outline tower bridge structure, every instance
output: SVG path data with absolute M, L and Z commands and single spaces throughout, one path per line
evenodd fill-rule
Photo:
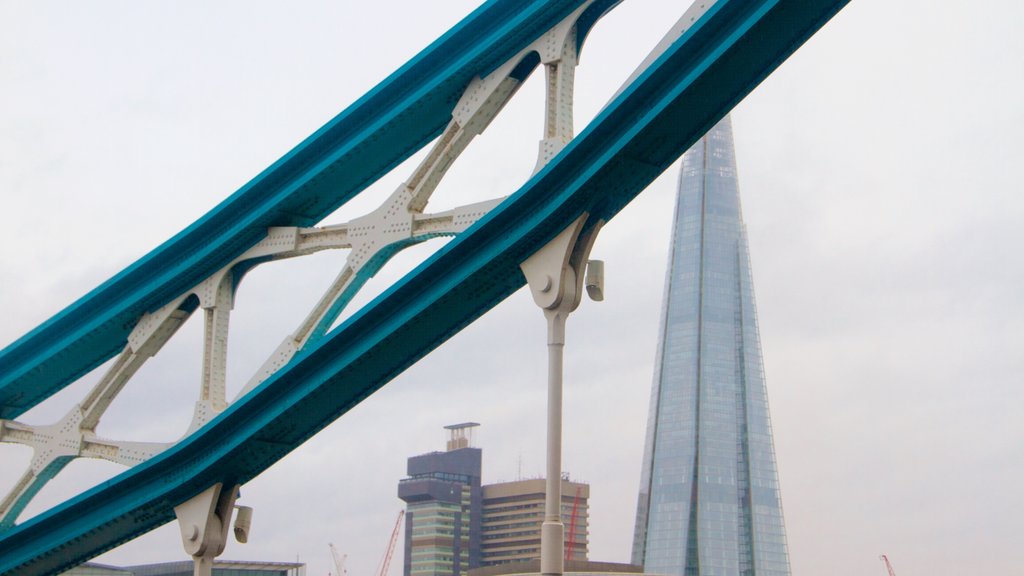
M 33 460 L 11 492 L 0 497 L 0 573 L 49 574 L 79 563 L 178 517 L 187 550 L 197 558 L 213 558 L 222 549 L 238 489 L 526 283 L 521 265 L 571 228 L 573 237 L 590 238 L 844 5 L 846 0 L 710 0 L 692 5 L 606 107 L 577 136 L 572 123 L 573 74 L 587 33 L 617 0 L 489 0 L 341 113 L 194 223 L 0 352 L 0 441 L 33 447 Z M 337 248 L 349 250 L 347 260 L 330 287 L 233 400 L 227 397 L 225 379 L 231 310 L 245 274 L 257 266 Z M 541 67 L 547 79 L 545 129 L 534 174 L 507 198 L 490 198 L 442 212 L 427 211 L 431 194 L 459 154 L 484 130 L 530 74 Z M 96 428 L 117 394 L 194 312 L 204 316 L 203 370 L 192 422 L 178 442 L 163 444 L 100 437 Z M 35 494 L 74 458 L 100 458 L 130 466 L 124 473 L 25 521 L 18 518 Z M 362 309 L 332 328 L 357 290 L 401 249 L 441 235 L 455 238 Z M 424 146 L 425 158 L 378 208 L 345 223 L 321 221 Z M 24 413 L 111 359 L 109 367 L 92 390 L 60 420 L 45 427 L 19 422 Z M 530 280 L 536 297 L 547 290 Z

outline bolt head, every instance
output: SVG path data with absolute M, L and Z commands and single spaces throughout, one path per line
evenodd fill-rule
M 553 283 L 553 278 L 549 275 L 545 275 L 543 282 L 540 288 L 540 292 L 545 293 L 549 292 L 551 290 Z

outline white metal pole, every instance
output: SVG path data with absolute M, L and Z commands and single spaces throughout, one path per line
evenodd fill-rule
M 561 516 L 561 471 L 563 372 L 564 335 L 567 312 L 556 310 L 544 310 L 548 320 L 548 404 L 547 427 L 547 470 L 545 504 L 545 519 L 542 525 L 541 540 L 541 573 L 545 576 L 560 576 L 564 570 L 564 527 Z
M 563 359 L 565 339 L 565 326 L 568 315 L 578 306 L 582 290 L 581 283 L 590 249 L 602 222 L 599 222 L 584 236 L 580 237 L 587 214 L 583 214 L 576 221 L 520 265 L 530 287 L 535 303 L 542 308 L 547 321 L 548 349 L 547 472 L 545 502 L 545 517 L 541 529 L 541 546 L 540 573 L 545 576 L 561 576 L 564 571 L 564 528 L 561 515 L 561 476 L 563 375 Z M 595 279 L 595 288 L 600 295 L 600 281 Z
M 198 557 L 194 557 L 194 576 L 212 576 L 213 558 L 205 557 Z

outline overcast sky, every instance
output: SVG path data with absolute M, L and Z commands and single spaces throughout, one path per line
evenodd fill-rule
M 885 574 L 877 555 L 887 553 L 900 575 L 1018 574 L 1024 561 L 1020 524 L 1024 509 L 1024 352 L 1024 200 L 1019 172 L 1024 156 L 1024 4 L 1008 1 L 982 3 L 855 0 L 733 112 L 744 216 L 748 227 L 793 574 L 845 576 Z M 0 347 L 13 341 L 193 221 L 365 92 L 471 10 L 473 0 L 348 2 L 69 2 L 0 0 L 0 191 L 5 218 L 0 230 Z M 244 488 L 242 502 L 256 508 L 251 544 L 230 543 L 223 558 L 308 561 L 310 576 L 332 571 L 327 542 L 348 553 L 350 574 L 371 575 L 382 555 L 400 507 L 395 488 L 410 455 L 443 448 L 443 425 L 477 420 L 486 482 L 543 475 L 545 346 L 543 317 L 522 290 Z M 570 320 L 566 355 L 565 470 L 592 485 L 590 559 L 628 562 L 674 192 L 674 167 L 603 230 L 593 256 L 607 260 L 606 302 L 585 302 Z M 232 320 L 230 390 L 235 392 L 312 304 L 345 259 L 337 252 L 259 268 L 241 286 Z M 542 129 L 542 85 L 536 76 L 454 167 L 433 198 L 431 211 L 509 193 L 528 178 Z M 98 430 L 107 437 L 172 441 L 186 428 L 199 384 L 201 323 L 194 318 L 120 397 Z M 678 1 L 627 0 L 596 26 L 584 49 L 576 87 L 577 129 L 589 121 L 684 8 Z M 99 558 L 114 565 L 185 559 L 175 525 L 168 525 Z M 110 463 L 80 460 L 40 494 L 26 517 L 122 470 Z M 341 223 L 371 208 L 410 173 L 407 163 L 325 223 Z M 24 416 L 28 423 L 50 424 L 81 398 L 95 374 Z M 6 490 L 32 458 L 27 447 L 0 446 L 0 489 Z M 439 245 L 428 244 L 402 257 L 372 282 L 360 305 Z M 401 574 L 400 549 L 390 574 Z

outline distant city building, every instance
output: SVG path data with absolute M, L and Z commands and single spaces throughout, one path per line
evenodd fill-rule
M 122 567 L 118 567 L 95 563 L 85 563 L 61 574 L 65 576 L 194 576 L 194 563 L 190 560 L 161 563 Z M 284 562 L 232 561 L 215 561 L 212 571 L 212 576 L 305 576 L 305 564 Z
M 472 446 L 472 432 L 478 423 L 465 423 L 445 427 L 449 432 L 446 451 L 423 454 L 407 459 L 407 477 L 399 481 L 398 496 L 407 503 L 403 576 L 466 576 L 470 570 L 482 567 L 529 562 L 540 558 L 540 531 L 544 518 L 545 482 L 544 478 L 481 485 L 482 450 Z M 565 528 L 565 550 L 571 550 L 570 559 L 583 561 L 588 558 L 589 535 L 589 485 L 562 479 L 562 518 Z
M 482 551 L 482 566 L 492 566 L 540 559 L 540 536 L 545 510 L 545 489 L 546 481 L 542 478 L 491 484 L 483 486 Z M 572 553 L 566 557 L 573 560 L 586 560 L 588 556 L 589 496 L 589 485 L 563 479 L 561 483 L 561 513 L 565 536 L 564 547 Z
M 471 446 L 471 434 L 477 423 L 466 423 L 444 427 L 450 432 L 446 452 L 434 452 L 409 458 L 407 464 L 408 477 L 400 481 L 397 496 L 407 503 L 403 576 L 465 576 L 469 569 L 480 566 L 480 522 L 482 503 L 481 476 L 481 450 Z
M 61 573 L 61 576 L 135 576 L 130 569 L 97 563 L 88 562 Z
M 578 560 L 567 560 L 564 564 L 564 575 L 569 576 L 643 576 L 641 566 L 627 564 Z M 522 575 L 537 576 L 540 572 L 540 560 L 531 560 L 522 562 L 477 568 L 470 571 L 469 576 L 509 576 Z
M 681 576 L 789 576 L 790 570 L 763 370 L 746 233 L 741 216 L 731 124 L 727 116 L 683 156 L 657 358 L 643 462 L 632 562 L 643 566 L 646 573 Z

